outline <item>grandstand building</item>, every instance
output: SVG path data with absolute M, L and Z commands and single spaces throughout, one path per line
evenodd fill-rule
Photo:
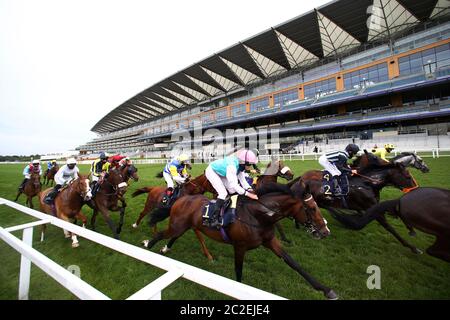
M 363 146 L 391 142 L 404 149 L 419 148 L 450 148 L 449 124 L 450 114 L 450 18 L 448 0 L 337 0 L 260 33 L 206 58 L 164 79 L 121 104 L 96 123 L 91 130 L 100 136 L 77 149 L 83 154 L 96 153 L 101 151 L 144 154 L 153 157 L 168 156 L 177 141 L 172 140 L 172 133 L 178 130 L 192 131 L 201 123 L 203 131 L 213 128 L 221 130 L 244 128 L 277 129 L 280 139 L 279 152 L 309 152 L 318 144 L 320 151 L 338 147 L 352 141 Z M 203 139 L 200 144 L 207 153 L 217 152 L 209 144 L 208 139 Z

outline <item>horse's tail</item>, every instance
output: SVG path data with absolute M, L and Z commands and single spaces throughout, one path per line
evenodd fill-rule
M 393 214 L 396 214 L 399 203 L 399 199 L 382 202 L 373 206 L 361 214 L 346 214 L 341 210 L 334 208 L 326 208 L 330 213 L 333 217 L 345 226 L 350 229 L 357 230 L 361 230 L 368 224 L 386 212 L 389 212 Z
M 145 193 L 149 193 L 152 189 L 152 187 L 145 187 L 143 188 L 137 189 L 136 191 L 132 193 L 132 196 L 133 198 L 141 194 Z
M 163 171 L 160 172 L 155 175 L 156 178 L 162 178 L 163 176 Z

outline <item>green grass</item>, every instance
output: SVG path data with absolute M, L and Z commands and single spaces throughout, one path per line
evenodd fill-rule
M 341 299 L 450 299 L 450 264 L 427 255 L 415 255 L 401 245 L 395 238 L 375 222 L 360 231 L 347 230 L 323 211 L 332 233 L 327 239 L 314 240 L 303 230 L 295 229 L 291 220 L 286 220 L 282 222 L 288 237 L 293 241 L 293 245 L 285 245 L 286 250 L 304 268 L 320 281 L 335 290 Z M 72 250 L 70 240 L 65 240 L 61 229 L 50 226 L 47 230 L 45 242 L 39 242 L 39 228 L 35 228 L 33 247 L 63 266 L 80 265 L 81 278 L 114 299 L 124 299 L 165 272 L 81 238 L 79 248 Z M 243 283 L 292 299 L 323 299 L 323 295 L 312 289 L 306 281 L 266 249 L 260 248 L 247 253 L 244 264 Z M 212 264 L 203 256 L 193 232 L 189 231 L 176 242 L 169 257 L 234 280 L 234 263 L 232 247 L 206 239 L 208 248 L 216 260 Z M 153 185 L 163 185 L 163 180 L 154 178 L 155 173 L 161 169 L 162 165 L 139 165 L 140 182 L 131 184 L 127 194 L 128 204 L 121 240 L 139 246 L 141 241 L 151 236 L 145 220 L 137 230 L 131 227 L 144 205 L 145 195 L 133 199 L 129 196 L 136 188 Z M 20 255 L 0 240 L 0 299 L 17 299 Z M 30 299 L 73 299 L 77 298 L 33 265 L 31 278 Z M 185 280 L 176 282 L 163 291 L 163 299 L 223 299 L 228 297 Z M 432 172 L 425 174 L 412 170 L 420 185 L 450 188 L 449 169 L 450 159 L 427 159 Z M 16 189 L 22 178 L 22 165 L 0 165 L 0 197 L 14 200 Z M 433 236 L 419 232 L 416 238 L 409 237 L 406 229 L 398 220 L 387 218 L 404 238 L 423 250 L 433 243 Z M 4 227 L 32 221 L 28 216 L 6 207 L 0 207 L 0 226 Z M 368 265 L 378 265 L 381 269 L 381 290 L 368 290 L 366 286 L 368 276 L 366 272 Z M 286 162 L 297 175 L 307 170 L 319 167 L 315 161 Z M 382 200 L 400 197 L 402 192 L 388 187 L 382 194 Z M 97 220 L 97 232 L 111 236 L 111 232 L 100 215 Z M 193 176 L 202 172 L 204 165 L 194 165 Z M 159 250 L 165 243 L 161 242 L 155 246 L 154 251 Z M 86 206 L 83 210 L 90 218 L 92 213 Z M 118 213 L 112 213 L 113 219 L 118 223 Z M 81 166 L 81 171 L 86 173 L 89 166 Z M 158 227 L 163 228 L 167 226 L 167 220 Z M 25 204 L 25 198 L 20 198 L 19 203 Z M 38 206 L 37 199 L 33 199 L 36 207 Z M 16 232 L 17 236 L 21 237 L 21 232 Z

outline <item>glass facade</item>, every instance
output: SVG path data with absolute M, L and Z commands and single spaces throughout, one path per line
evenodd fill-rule
M 424 72 L 429 73 L 436 71 L 436 69 L 446 67 L 450 67 L 450 44 L 446 44 L 441 46 L 412 54 L 404 57 L 399 58 L 399 63 L 400 75 L 406 75 L 420 73 Z
M 263 98 L 251 101 L 250 104 L 250 112 L 256 112 L 264 110 L 269 108 L 269 100 L 268 96 Z
M 387 63 L 381 63 L 373 66 L 355 71 L 344 75 L 344 86 L 346 90 L 363 87 L 380 82 L 386 81 L 389 79 L 388 74 L 388 68 Z
M 278 93 L 273 96 L 274 98 L 274 105 L 275 107 L 284 105 L 288 102 L 291 101 L 298 100 L 298 89 L 294 89 L 290 90 Z
M 314 83 L 307 85 L 304 86 L 305 99 L 308 99 L 316 97 L 318 95 L 324 95 L 332 93 L 336 91 L 336 82 L 335 78 L 332 78 L 325 80 Z
M 232 107 L 232 116 L 235 117 L 240 116 L 246 113 L 246 103 L 235 106 Z
M 228 118 L 228 110 L 226 109 L 222 109 L 215 112 L 215 119 L 218 120 L 224 119 Z

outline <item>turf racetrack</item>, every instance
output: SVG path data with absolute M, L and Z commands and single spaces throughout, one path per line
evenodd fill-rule
M 315 240 L 303 229 L 297 230 L 291 220 L 285 219 L 282 223 L 289 238 L 294 242 L 290 245 L 284 244 L 285 249 L 300 265 L 320 281 L 335 290 L 340 299 L 450 299 L 450 264 L 425 254 L 417 255 L 401 245 L 395 238 L 374 221 L 362 231 L 352 231 L 344 228 L 323 209 L 322 214 L 328 221 L 331 234 L 327 239 Z M 39 242 L 40 228 L 35 228 L 33 247 L 63 266 L 78 265 L 81 270 L 81 278 L 114 299 L 125 299 L 165 272 L 81 238 L 79 248 L 72 249 L 70 240 L 64 238 L 63 231 L 51 225 L 47 230 L 45 242 Z M 243 282 L 250 285 L 290 299 L 324 299 L 323 295 L 311 288 L 306 281 L 268 250 L 262 247 L 247 253 L 244 263 Z M 187 231 L 175 244 L 168 256 L 172 258 L 229 278 L 234 279 L 234 261 L 232 247 L 206 238 L 206 243 L 215 260 L 210 264 L 201 252 L 199 244 L 193 232 Z M 130 195 L 135 189 L 145 186 L 164 185 L 163 179 L 155 178 L 155 174 L 162 169 L 162 165 L 138 165 L 140 182 L 132 182 L 126 195 L 128 205 L 121 240 L 139 246 L 142 240 L 151 238 L 146 218 L 137 230 L 131 227 L 143 207 L 146 194 L 132 199 Z M 19 254 L 0 240 L 0 299 L 17 299 L 20 258 Z M 33 265 L 31 277 L 30 299 L 77 299 L 73 295 Z M 431 159 L 425 158 L 432 172 L 423 174 L 414 169 L 410 169 L 421 186 L 432 186 L 450 189 L 450 158 Z M 162 292 L 162 299 L 224 299 L 228 297 L 185 280 L 178 280 Z M 24 165 L 0 165 L 0 197 L 14 200 Z M 433 237 L 418 231 L 415 239 L 408 236 L 407 230 L 399 220 L 388 217 L 389 221 L 403 237 L 424 251 L 434 241 Z M 29 216 L 0 205 L 0 226 L 5 227 L 33 221 Z M 381 270 L 381 289 L 368 290 L 366 283 L 369 276 L 366 272 L 369 265 L 378 265 Z M 320 167 L 315 161 L 286 162 L 298 177 L 304 171 Z M 391 188 L 385 188 L 382 195 L 382 200 L 392 199 L 401 196 L 401 191 Z M 97 219 L 97 232 L 111 236 L 111 232 L 100 214 Z M 194 165 L 192 172 L 193 176 L 200 174 L 206 165 Z M 82 210 L 90 219 L 92 212 L 86 205 Z M 80 165 L 81 173 L 88 173 L 88 165 Z M 157 252 L 166 242 L 162 241 L 152 249 Z M 119 213 L 112 213 L 112 217 L 117 224 Z M 22 194 L 18 202 L 25 205 L 25 198 Z M 168 225 L 166 221 L 159 225 L 160 229 Z M 38 209 L 38 199 L 34 198 L 34 205 Z M 22 231 L 14 233 L 21 238 Z

